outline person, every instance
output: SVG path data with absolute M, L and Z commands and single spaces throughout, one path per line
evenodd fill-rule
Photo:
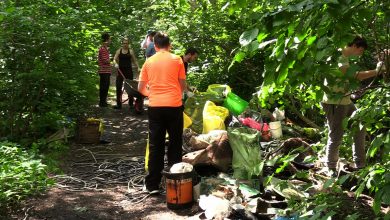
M 329 92 L 325 94 L 322 103 L 323 109 L 325 112 L 329 133 L 326 148 L 325 164 L 331 173 L 335 177 L 337 169 L 336 169 L 339 157 L 339 147 L 342 142 L 342 138 L 344 133 L 343 126 L 343 120 L 351 116 L 356 109 L 350 98 L 350 93 L 345 86 L 341 87 L 341 78 L 336 78 L 336 79 L 325 79 L 325 85 L 329 88 Z M 341 50 L 341 56 L 339 57 L 338 64 L 339 69 L 345 76 L 350 65 L 349 59 L 356 56 L 361 56 L 366 48 L 368 47 L 366 40 L 358 35 L 354 40 Z M 365 148 L 364 144 L 365 138 L 365 129 L 357 127 L 354 136 L 354 143 L 352 147 L 354 165 L 349 167 L 352 170 L 357 170 L 365 167 Z M 380 67 L 374 70 L 359 71 L 354 74 L 354 78 L 361 81 L 378 75 L 382 71 Z
M 184 55 L 182 56 L 181 57 L 184 64 L 185 70 L 186 76 L 188 72 L 188 64 L 195 61 L 198 57 L 198 52 L 195 48 L 189 47 L 191 48 L 187 48 Z M 183 98 L 185 101 L 186 97 L 192 97 L 194 95 L 193 92 L 194 88 L 192 87 L 187 83 L 186 88 L 185 94 L 187 96 L 185 97 L 184 95 Z M 193 91 L 190 91 L 191 90 Z
M 156 33 L 157 32 L 151 32 L 149 36 L 151 37 L 150 43 L 148 45 L 145 51 L 145 55 L 146 59 L 154 55 L 156 52 L 154 44 L 154 40 L 153 39 Z
M 148 173 L 145 178 L 144 190 L 152 194 L 159 192 L 159 187 L 162 176 L 161 173 L 164 167 L 165 143 L 165 136 L 167 131 L 169 136 L 169 142 L 167 154 L 168 162 L 168 167 L 174 164 L 182 161 L 182 144 L 183 122 L 183 105 L 181 97 L 186 85 L 186 78 L 184 66 L 182 60 L 179 56 L 173 54 L 169 51 L 171 46 L 169 36 L 163 33 L 157 33 L 154 38 L 155 47 L 157 51 L 155 55 L 146 60 L 141 70 L 138 87 L 139 92 L 149 97 L 148 117 L 149 121 L 149 144 L 148 169 Z
M 152 30 L 148 30 L 146 35 L 144 39 L 141 43 L 141 49 L 145 49 L 148 48 L 149 44 L 152 42 L 153 38 L 153 37 L 156 33 L 156 32 Z
M 100 48 L 99 47 L 98 58 L 98 67 L 99 65 L 98 71 L 100 79 L 99 90 L 99 96 L 100 100 L 99 103 L 99 107 L 106 107 L 108 106 L 107 101 L 108 92 L 109 88 L 111 72 L 110 55 L 108 47 L 111 42 L 111 38 L 109 34 L 104 32 L 101 36 L 102 40 L 102 44 Z
M 186 50 L 184 55 L 182 56 L 181 57 L 183 61 L 185 69 L 185 72 L 187 75 L 188 71 L 188 64 L 195 61 L 198 57 L 198 51 L 194 48 L 191 47 Z
M 114 55 L 114 60 L 118 66 L 118 71 L 116 79 L 116 99 L 117 105 L 113 107 L 116 109 L 121 109 L 122 105 L 122 88 L 124 79 L 128 79 L 132 80 L 133 79 L 133 75 L 132 64 L 135 64 L 138 72 L 139 70 L 139 65 L 133 50 L 129 47 L 129 40 L 128 38 L 124 38 L 123 40 L 122 38 L 122 47 L 117 50 L 115 56 Z M 129 107 L 132 108 L 134 103 L 134 97 L 133 97 L 129 95 L 128 97 L 129 101 Z

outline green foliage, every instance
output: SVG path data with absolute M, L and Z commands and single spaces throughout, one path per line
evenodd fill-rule
M 388 195 L 390 195 L 390 178 L 389 174 L 390 168 L 390 134 L 389 130 L 390 120 L 390 89 L 386 87 L 371 90 L 366 96 L 366 98 L 359 101 L 360 108 L 352 118 L 353 123 L 360 123 L 365 125 L 369 133 L 373 138 L 367 153 L 367 158 L 374 163 L 373 166 L 369 167 L 367 171 L 360 174 L 363 178 L 357 191 L 358 195 L 366 188 L 375 193 L 374 208 L 375 213 L 379 213 L 381 204 L 390 204 L 390 200 Z
M 53 182 L 48 179 L 45 169 L 46 165 L 42 164 L 41 160 L 36 158 L 36 155 L 32 152 L 23 150 L 15 144 L 8 142 L 0 142 L 0 208 L 4 208 L 11 203 L 15 203 L 28 196 L 44 190 Z
M 387 27 L 390 14 L 388 1 L 331 1 L 295 0 L 291 1 L 243 1 L 239 4 L 229 4 L 229 10 L 238 11 L 254 19 L 248 20 L 248 26 L 239 39 L 241 46 L 236 52 L 233 62 L 240 63 L 249 59 L 257 53 L 262 53 L 266 58 L 263 63 L 257 63 L 261 66 L 264 62 L 263 82 L 258 93 L 263 106 L 273 105 L 274 100 L 282 99 L 284 103 L 278 103 L 282 106 L 298 105 L 300 112 L 317 123 L 321 122 L 317 103 L 314 115 L 305 113 L 312 112 L 310 103 L 306 106 L 301 97 L 292 100 L 286 96 L 295 96 L 302 92 L 315 93 L 316 97 L 312 101 L 319 101 L 324 91 L 329 89 L 323 85 L 324 79 L 333 80 L 335 74 L 340 75 L 335 61 L 339 55 L 338 48 L 342 48 L 353 39 L 356 34 L 364 34 L 370 44 L 369 53 L 374 55 L 378 53 L 389 45 L 389 30 L 383 27 Z M 363 68 L 374 68 L 375 60 L 364 59 Z M 345 79 L 337 83 L 345 88 Z M 354 64 L 350 70 L 351 74 L 358 66 Z M 359 85 L 355 83 L 348 86 L 353 89 Z M 279 97 L 275 95 L 274 90 L 279 90 Z M 287 91 L 286 84 L 290 87 Z
M 94 38 L 100 31 L 94 28 L 88 19 L 91 18 L 88 10 L 82 12 L 76 7 L 49 1 L 37 1 L 33 3 L 26 1 L 7 1 L 7 4 L 0 4 L 1 10 L 8 11 L 4 16 L 1 25 L 4 31 L 0 35 L 0 40 L 4 44 L 0 48 L 1 53 L 0 58 L 4 67 L 0 69 L 1 81 L 0 103 L 1 107 L 0 116 L 2 123 L 0 130 L 0 136 L 13 140 L 26 140 L 26 144 L 32 143 L 31 138 L 39 138 L 51 133 L 63 125 L 57 123 L 67 117 L 75 117 L 82 113 L 93 101 L 96 96 L 96 60 Z

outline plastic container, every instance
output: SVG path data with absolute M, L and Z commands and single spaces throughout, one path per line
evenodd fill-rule
M 163 171 L 163 175 L 165 176 L 166 188 L 166 197 L 167 207 L 174 210 L 190 208 L 193 203 L 193 178 L 194 174 L 193 172 L 179 173 L 171 173 L 167 171 Z
M 224 102 L 223 105 L 225 107 L 234 115 L 236 116 L 242 114 L 240 113 L 244 112 L 248 105 L 248 102 L 244 100 L 232 92 L 231 92 L 229 93 L 228 93 L 227 97 Z
M 269 126 L 270 129 L 271 135 L 274 139 L 278 139 L 282 137 L 282 130 L 281 123 L 280 121 L 274 121 L 276 122 L 271 122 L 270 121 Z

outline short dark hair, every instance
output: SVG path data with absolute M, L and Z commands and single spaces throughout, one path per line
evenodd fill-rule
M 164 33 L 160 32 L 158 32 L 154 37 L 154 44 L 159 48 L 168 48 L 170 45 L 170 40 L 168 35 Z
M 101 35 L 102 41 L 103 42 L 105 42 L 109 40 L 110 39 L 110 35 L 106 32 Z
M 355 45 L 357 47 L 361 47 L 365 49 L 369 48 L 368 47 L 368 45 L 366 39 L 360 36 L 356 36 L 352 42 L 348 44 L 348 46 L 352 46 Z
M 195 54 L 199 54 L 197 49 L 193 48 L 194 47 L 190 47 L 186 49 L 185 54 L 185 55 L 189 54 L 194 55 Z
M 155 31 L 150 31 L 150 33 L 149 31 L 147 35 L 150 36 L 154 37 L 155 36 L 157 32 Z

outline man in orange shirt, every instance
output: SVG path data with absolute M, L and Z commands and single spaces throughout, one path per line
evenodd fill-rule
M 162 175 L 161 173 L 164 167 L 165 143 L 165 137 L 167 131 L 169 135 L 169 143 L 167 155 L 168 159 L 168 167 L 174 164 L 182 161 L 182 144 L 183 122 L 183 112 L 182 93 L 185 89 L 186 85 L 186 76 L 183 62 L 180 56 L 175 55 L 169 52 L 170 46 L 170 39 L 166 34 L 158 33 L 154 37 L 154 42 L 157 53 L 148 59 L 147 59 L 142 68 L 140 75 L 138 89 L 142 94 L 149 97 L 148 120 L 149 118 L 149 148 L 148 173 L 145 179 L 145 183 L 144 190 L 152 194 L 158 193 Z

